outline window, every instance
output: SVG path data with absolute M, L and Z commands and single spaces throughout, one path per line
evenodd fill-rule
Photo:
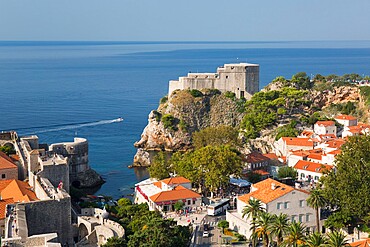
M 6 177 L 5 174 L 2 174 L 2 178 L 5 178 Z
M 227 80 L 229 76 L 226 76 L 226 78 Z
M 299 206 L 302 207 L 304 207 L 304 201 L 306 200 L 300 200 L 299 202 Z
M 304 216 L 305 215 L 299 215 L 299 222 L 303 222 Z
M 191 200 L 188 200 L 188 205 L 191 205 Z
M 309 222 L 310 220 L 310 214 L 306 214 L 306 222 Z
M 193 206 L 195 204 L 195 200 L 193 200 Z
M 297 216 L 296 215 L 292 215 L 291 218 L 291 222 L 296 222 L 296 218 Z
M 277 208 L 278 210 L 282 208 L 281 205 L 282 207 L 282 203 L 278 202 L 277 204 Z
M 284 204 L 284 208 L 287 209 L 289 208 L 289 202 L 285 202 Z
M 316 176 L 315 175 L 314 180 L 318 181 L 320 179 L 318 178 L 320 177 Z

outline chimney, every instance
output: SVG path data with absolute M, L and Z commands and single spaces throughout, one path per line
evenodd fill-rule
M 271 183 L 271 189 L 274 190 L 276 189 L 276 184 L 275 183 Z

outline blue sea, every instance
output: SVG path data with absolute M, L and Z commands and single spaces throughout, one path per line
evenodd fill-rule
M 89 142 L 89 156 L 90 166 L 100 173 L 107 181 L 96 194 L 112 195 L 115 199 L 132 193 L 131 187 L 138 181 L 149 176 L 144 169 L 127 169 L 131 162 L 136 151 L 132 144 L 138 140 L 147 122 L 147 117 L 150 111 L 157 108 L 160 98 L 167 94 L 169 80 L 185 75 L 189 72 L 215 72 L 217 67 L 226 63 L 247 62 L 260 64 L 260 88 L 264 87 L 274 78 L 281 75 L 289 78 L 297 72 L 304 71 L 309 75 L 357 73 L 361 75 L 370 75 L 370 41 L 325 42 L 0 42 L 0 130 L 17 130 L 20 135 L 38 134 L 41 143 L 49 143 L 72 141 L 75 136 L 88 138 Z M 124 122 L 114 122 L 119 117 L 124 117 Z

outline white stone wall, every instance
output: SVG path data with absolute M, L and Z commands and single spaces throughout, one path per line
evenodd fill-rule
M 169 91 L 168 95 L 171 96 L 172 92 L 177 89 L 183 90 L 184 89 L 197 89 L 199 90 L 207 88 L 213 89 L 217 89 L 223 92 L 229 91 L 234 92 L 237 98 L 245 97 L 246 99 L 250 99 L 253 94 L 259 91 L 259 65 L 251 64 L 225 64 L 224 66 L 217 69 L 217 73 L 190 73 L 185 77 L 180 77 L 178 81 L 173 80 L 169 82 Z
M 315 227 L 316 221 L 315 210 L 308 206 L 306 201 L 309 196 L 309 194 L 296 190 L 295 190 L 267 204 L 267 212 L 278 215 L 281 213 L 287 214 L 290 218 L 290 220 L 294 219 L 296 222 L 300 221 L 300 215 L 301 217 L 301 221 L 306 227 L 310 227 L 310 231 Z M 280 206 L 278 210 L 278 202 Z
M 298 173 L 298 179 L 300 180 L 307 181 L 311 181 L 311 179 L 314 179 L 315 182 L 318 182 L 320 178 L 323 174 L 318 172 L 314 172 L 305 170 L 297 169 Z
M 314 132 L 319 135 L 332 134 L 334 134 L 336 137 L 336 127 L 335 125 L 331 126 L 324 126 L 317 124 L 315 124 L 314 127 Z
M 297 163 L 299 160 L 303 160 L 303 157 L 301 156 L 293 155 L 289 155 L 287 159 L 287 165 L 290 167 L 294 167 Z
M 358 122 L 357 123 L 357 119 L 353 120 L 337 119 L 335 119 L 338 123 L 346 127 L 351 126 L 356 126 Z

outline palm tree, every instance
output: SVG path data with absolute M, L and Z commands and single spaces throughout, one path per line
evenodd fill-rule
M 289 225 L 289 221 L 288 216 L 289 215 L 280 213 L 279 215 L 274 215 L 273 222 L 271 226 L 271 232 L 277 239 L 277 245 L 280 246 L 283 240 L 283 237 L 287 232 Z
M 264 247 L 268 247 L 269 245 L 269 241 L 271 233 L 271 228 L 273 220 L 273 216 L 270 214 L 266 212 L 261 212 L 263 213 L 260 213 L 258 218 L 256 218 L 255 226 L 256 226 L 255 232 L 255 236 L 259 238 L 262 238 L 264 243 Z
M 351 246 L 348 244 L 348 240 L 345 239 L 345 235 L 342 233 L 338 231 L 333 231 L 329 233 L 328 234 L 328 242 L 326 246 L 329 247 L 338 247 Z
M 284 241 L 283 242 L 284 245 L 288 247 L 297 247 L 305 244 L 306 238 L 305 233 L 304 235 L 305 229 L 305 227 L 299 222 L 294 222 L 288 227 L 288 231 Z
M 319 189 L 315 189 L 310 192 L 310 196 L 307 198 L 307 202 L 309 206 L 316 210 L 316 222 L 317 232 L 320 232 L 320 226 L 319 221 L 320 223 L 319 213 L 319 209 L 325 206 L 326 205 L 326 201 L 321 190 Z
M 265 211 L 265 210 L 262 206 L 261 200 L 250 198 L 247 205 L 245 207 L 242 211 L 242 215 L 243 219 L 246 215 L 247 217 L 247 219 L 251 219 L 252 221 L 252 225 L 251 229 L 252 231 L 253 247 L 256 246 L 255 235 L 255 231 L 256 227 L 255 224 L 256 219 L 261 213 Z
M 314 233 L 309 235 L 306 242 L 306 247 L 325 247 L 327 244 L 328 239 L 325 236 L 318 232 L 314 232 Z

